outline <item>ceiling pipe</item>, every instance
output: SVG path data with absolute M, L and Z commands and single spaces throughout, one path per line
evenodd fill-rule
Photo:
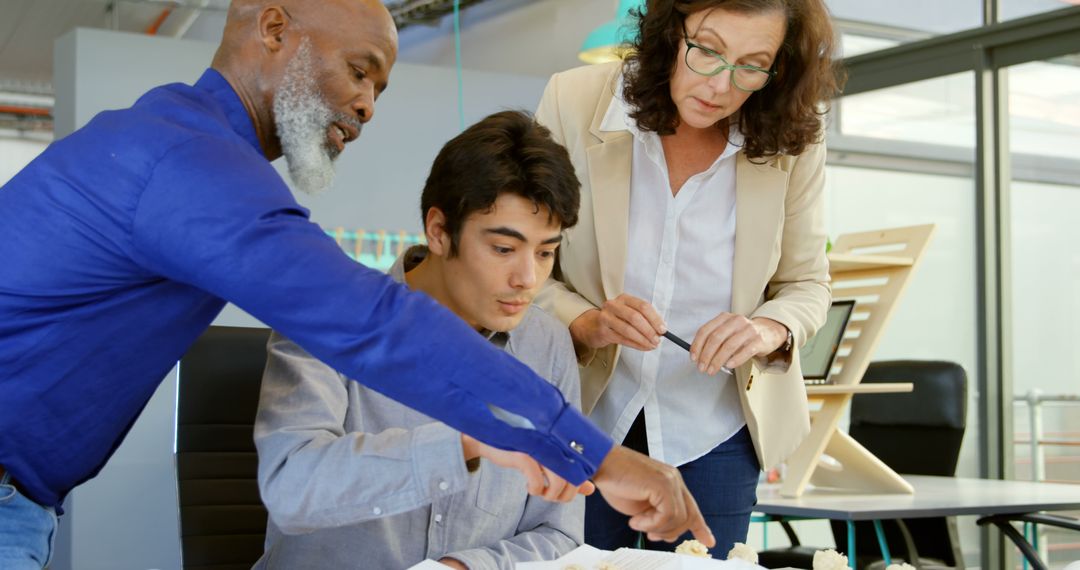
M 195 6 L 189 6 L 179 9 L 172 19 L 176 23 L 163 33 L 168 33 L 171 37 L 183 38 L 194 24 L 197 19 L 209 8 L 210 0 L 200 0 Z
M 15 106 L 9 105 L 0 105 L 0 114 L 6 114 L 24 116 L 43 117 L 47 117 L 51 118 L 52 114 L 52 110 L 47 108 Z
M 382 0 L 386 7 L 391 14 L 399 30 L 416 24 L 429 25 L 437 24 L 441 18 L 453 12 L 454 0 Z M 119 4 L 165 5 L 169 6 L 168 10 L 183 9 L 190 9 L 198 11 L 226 12 L 228 8 L 228 1 L 223 4 L 206 0 L 113 0 L 108 7 L 112 14 L 114 28 L 119 29 Z M 487 0 L 459 0 L 460 10 Z M 180 30 L 186 31 L 181 25 Z
M 453 13 L 454 9 L 454 0 L 395 0 L 383 2 L 391 14 L 398 29 L 401 30 L 412 25 L 436 25 L 443 17 Z M 486 0 L 459 0 L 459 9 L 462 10 L 473 5 L 481 3 Z
M 162 11 L 153 22 L 144 32 L 148 35 L 157 35 L 160 28 L 173 12 L 173 8 L 169 7 L 162 10 Z
M 40 93 L 46 85 L 12 81 L 0 82 L 0 115 L 20 117 L 24 119 L 38 120 L 52 117 L 52 112 L 55 101 L 52 96 L 41 94 Z

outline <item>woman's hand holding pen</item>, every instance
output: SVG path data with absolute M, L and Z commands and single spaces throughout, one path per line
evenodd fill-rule
M 691 344 L 690 353 L 691 360 L 697 364 L 700 371 L 712 375 L 724 369 L 731 371 L 756 356 L 767 356 L 781 347 L 787 339 L 787 330 L 785 326 L 774 320 L 762 317 L 750 319 L 744 316 L 730 313 L 723 313 L 700 327 Z
M 729 373 L 755 356 L 767 356 L 781 347 L 787 339 L 787 328 L 775 320 L 762 317 L 750 319 L 744 316 L 725 312 L 706 323 L 698 330 L 688 348 L 691 360 L 696 364 L 701 372 L 713 375 L 721 371 Z M 625 293 L 605 302 L 600 308 L 584 312 L 570 324 L 570 332 L 575 344 L 594 349 L 617 344 L 644 351 L 651 351 L 658 347 L 662 337 L 667 333 L 666 325 L 654 307 L 647 301 Z M 672 336 L 671 341 L 685 347 L 686 342 Z
M 613 299 L 606 301 L 600 308 L 587 311 L 581 315 L 570 324 L 570 331 L 575 343 L 594 349 L 600 348 L 613 344 L 619 344 L 642 351 L 651 351 L 659 346 L 661 335 L 666 332 L 666 325 L 654 307 L 645 300 L 624 293 Z

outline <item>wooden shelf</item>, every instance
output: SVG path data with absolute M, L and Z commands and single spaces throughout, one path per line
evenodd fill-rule
M 914 264 L 914 258 L 903 256 L 869 255 L 837 253 L 829 253 L 828 257 L 830 265 L 830 272 L 834 273 L 839 272 L 855 271 L 888 268 L 909 267 Z
M 808 396 L 823 395 L 848 394 L 898 393 L 913 392 L 913 384 L 909 382 L 901 382 L 899 383 L 882 383 L 847 385 L 838 385 L 834 384 L 822 385 L 808 385 L 806 388 Z
M 839 236 L 828 256 L 834 298 L 855 298 L 861 318 L 851 326 L 859 333 L 841 341 L 848 351 L 837 356 L 830 378 L 833 384 L 806 386 L 808 398 L 820 403 L 820 407 L 812 416 L 810 432 L 800 446 L 788 459 L 788 471 L 780 493 L 788 497 L 799 497 L 809 485 L 885 493 L 912 493 L 912 488 L 900 476 L 838 428 L 843 415 L 855 394 L 913 392 L 913 384 L 909 382 L 862 384 L 862 379 L 888 322 L 933 233 L 933 224 L 846 234 Z M 821 455 L 828 455 L 840 463 L 837 468 L 819 469 Z M 886 255 L 856 253 L 867 251 L 888 251 Z

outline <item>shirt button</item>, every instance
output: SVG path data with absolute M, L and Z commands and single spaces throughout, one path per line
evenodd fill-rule
M 443 519 L 443 516 L 440 514 L 436 514 L 434 518 L 435 522 L 437 523 L 441 523 Z
M 581 444 L 575 441 L 571 441 L 569 445 L 575 451 L 580 454 L 582 454 L 584 450 L 584 446 Z
M 382 509 L 379 507 L 375 507 L 373 510 L 373 514 L 377 516 L 382 514 Z
M 440 481 L 438 485 L 438 488 L 443 491 L 444 491 L 448 490 L 450 486 L 448 482 L 444 481 Z

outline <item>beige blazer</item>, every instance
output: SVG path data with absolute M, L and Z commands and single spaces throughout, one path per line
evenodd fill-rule
M 822 325 L 831 299 L 823 215 L 824 146 L 816 143 L 798 156 L 782 155 L 752 164 L 741 151 L 736 156 L 736 222 L 731 311 L 751 317 L 769 317 L 789 327 L 799 347 Z M 619 62 L 578 68 L 554 75 L 546 88 L 536 116 L 568 150 L 582 185 L 579 224 L 567 231 L 559 251 L 559 274 L 545 285 L 536 302 L 568 325 L 583 313 L 622 293 L 628 241 L 629 193 L 633 136 L 629 131 L 601 132 L 599 128 L 611 102 L 621 67 Z M 735 370 L 744 414 L 761 465 L 768 469 L 792 454 L 809 430 L 809 414 L 797 350 L 785 372 L 763 373 L 753 361 Z M 589 413 L 611 379 L 621 348 L 613 345 L 582 357 L 582 408 Z

